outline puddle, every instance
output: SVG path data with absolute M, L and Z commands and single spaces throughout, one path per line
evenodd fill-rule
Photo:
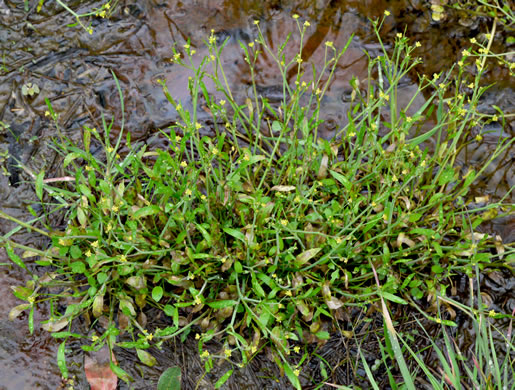
M 143 2 L 120 1 L 110 19 L 93 19 L 94 34 L 90 35 L 77 28 L 67 27 L 74 19 L 54 2 L 46 1 L 40 14 L 34 13 L 35 2 L 30 2 L 31 11 L 25 13 L 23 0 L 0 0 L 0 121 L 10 126 L 9 131 L 0 127 L 0 154 L 8 150 L 11 158 L 1 163 L 11 176 L 0 175 L 0 208 L 20 218 L 29 218 L 25 208 L 35 197 L 30 186 L 22 182 L 29 177 L 17 167 L 14 159 L 19 159 L 32 170 L 58 171 L 55 153 L 50 146 L 50 140 L 57 134 L 46 116 L 45 98 L 49 99 L 59 116 L 63 132 L 72 139 L 79 140 L 83 125 L 101 127 L 101 115 L 115 118 L 114 134 L 120 130 L 121 114 L 119 99 L 111 71 L 117 75 L 124 96 L 126 129 L 130 129 L 133 140 L 146 140 L 160 128 L 168 126 L 177 120 L 175 109 L 168 103 L 157 80 L 165 79 L 170 90 L 188 108 L 187 72 L 170 62 L 174 41 L 180 48 L 189 39 L 198 60 L 207 52 L 203 43 L 213 29 L 219 41 L 229 40 L 222 59 L 236 98 L 244 100 L 248 95 L 250 78 L 238 41 L 249 42 L 258 36 L 253 20 L 259 20 L 266 41 L 273 49 L 298 27 L 291 17 L 295 12 L 310 22 L 302 52 L 304 61 L 314 63 L 318 70 L 323 62 L 324 42 L 330 39 L 336 47 L 343 47 L 353 32 L 355 37 L 337 70 L 323 106 L 325 123 L 321 130 L 322 136 L 328 137 L 345 124 L 350 91 L 348 83 L 352 76 L 365 81 L 367 74 L 365 49 L 376 54 L 380 52 L 368 19 L 382 16 L 386 5 L 391 13 L 383 29 L 386 46 L 390 48 L 396 32 L 406 33 L 412 42 L 421 41 L 421 46 L 416 53 L 423 61 L 416 71 L 430 75 L 447 69 L 460 58 L 461 50 L 470 46 L 469 39 L 485 33 L 492 27 L 480 18 L 468 21 L 458 14 L 450 12 L 443 23 L 431 22 L 430 1 L 312 1 L 199 0 L 186 2 L 168 0 Z M 23 274 L 0 266 L 0 292 L 6 297 L 0 304 L 0 365 L 1 389 L 56 389 L 61 382 L 55 360 L 57 344 L 37 327 L 34 336 L 28 336 L 25 318 L 10 323 L 6 318 L 9 309 L 18 303 L 9 290 L 9 286 L 23 282 Z M 196 342 L 189 341 L 155 353 L 161 366 L 154 369 L 143 368 L 131 354 L 119 350 L 117 355 L 122 363 L 134 367 L 131 373 L 138 379 L 133 388 L 148 388 L 155 384 L 161 371 L 175 364 L 184 368 L 184 389 L 193 389 L 205 371 L 197 356 Z M 227 389 L 286 389 L 289 385 L 264 355 L 234 375 L 227 384 Z M 489 168 L 475 192 L 499 197 L 515 185 L 515 151 L 513 146 Z M 493 64 L 484 83 L 495 81 L 497 85 L 485 93 L 480 108 L 486 113 L 493 114 L 492 104 L 511 111 L 515 105 L 513 82 L 506 70 Z M 461 163 L 475 167 L 491 154 L 498 135 L 515 137 L 515 122 L 510 118 L 503 129 L 500 124 L 490 125 L 482 143 L 472 145 L 459 156 Z M 330 381 L 349 384 L 354 375 L 342 361 L 355 357 L 357 350 L 342 338 L 334 338 L 320 352 L 336 369 Z M 260 92 L 271 99 L 282 99 L 278 86 L 282 83 L 269 57 L 263 56 L 257 64 Z M 505 242 L 515 242 L 515 220 L 512 215 L 484 227 L 502 236 Z M 501 311 L 512 311 L 514 304 L 513 296 L 508 292 L 493 293 Z M 416 89 L 414 73 L 402 86 L 399 96 L 400 102 L 408 102 Z M 67 3 L 80 13 L 101 6 L 103 2 L 74 0 Z M 208 389 L 228 367 L 215 367 L 214 373 L 203 378 L 199 388 Z M 27 83 L 36 84 L 41 92 L 34 97 L 23 96 L 21 89 Z M 320 361 L 307 364 L 314 378 L 320 382 Z M 502 51 L 506 33 L 501 33 L 494 43 L 493 50 Z M 486 291 L 495 291 L 490 277 L 484 277 Z M 294 48 L 298 43 L 298 34 L 293 33 L 290 44 Z M 421 94 L 413 109 L 420 107 L 425 101 Z M 82 376 L 76 388 L 88 388 Z M 4 234 L 13 226 L 1 225 L 0 234 Z M 21 242 L 29 242 L 33 237 L 17 236 Z M 37 318 L 46 318 L 43 308 Z M 304 382 L 309 389 L 310 378 L 305 377 Z M 293 81 L 296 74 L 290 73 L 288 81 Z M 4 255 L 0 252 L 0 263 L 5 263 Z M 296 54 L 287 49 L 286 57 Z M 369 344 L 372 359 L 374 344 Z

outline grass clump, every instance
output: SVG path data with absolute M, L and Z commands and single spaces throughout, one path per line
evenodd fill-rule
M 60 368 L 66 377 L 65 344 L 69 338 L 83 338 L 83 350 L 96 350 L 105 345 L 136 349 L 140 360 L 151 366 L 156 361 L 147 350 L 171 338 L 195 333 L 207 371 L 215 358 L 226 359 L 236 365 L 244 365 L 267 344 L 271 346 L 272 356 L 296 388 L 300 388 L 299 376 L 305 355 L 301 357 L 299 343 L 328 340 L 331 321 L 340 319 L 346 305 L 362 305 L 383 299 L 403 304 L 410 300 L 444 295 L 451 277 L 459 272 L 471 273 L 477 268 L 506 267 L 514 252 L 475 230 L 484 221 L 513 211 L 513 207 L 501 201 L 472 208 L 469 189 L 490 163 L 514 142 L 499 138 L 498 147 L 479 170 L 467 170 L 456 163 L 457 154 L 470 143 L 479 141 L 472 134 L 492 119 L 476 111 L 477 103 L 485 88 L 479 87 L 481 72 L 471 81 L 460 67 L 456 81 L 443 74 L 430 79 L 421 77 L 418 93 L 426 92 L 426 103 L 408 116 L 409 107 L 397 107 L 397 88 L 401 80 L 417 63 L 407 38 L 399 35 L 392 53 L 369 59 L 369 79 L 364 90 L 353 80 L 353 101 L 347 124 L 330 141 L 318 135 L 325 94 L 338 63 L 351 41 L 341 50 L 326 41 L 324 68 L 307 80 L 301 51 L 304 34 L 310 23 L 298 24 L 301 42 L 298 54 L 289 59 L 283 43 L 276 52 L 268 47 L 256 21 L 257 39 L 241 45 L 252 78 L 252 95 L 240 101 L 228 85 L 220 57 L 225 43 L 218 44 L 213 33 L 205 40 L 210 54 L 194 65 L 195 50 L 189 42 L 173 52 L 172 61 L 191 70 L 189 85 L 191 109 L 175 99 L 162 80 L 163 90 L 181 119 L 160 133 L 170 147 L 150 151 L 142 144 L 131 144 L 130 133 L 111 134 L 112 123 L 104 123 L 103 131 L 85 127 L 81 146 L 62 136 L 55 146 L 63 156 L 64 184 L 58 185 L 42 172 L 35 176 L 35 189 L 48 216 L 60 210 L 69 222 L 65 230 L 54 229 L 46 216 L 37 218 L 43 227 L 16 221 L 49 237 L 51 244 L 47 250 L 28 249 L 4 237 L 10 257 L 17 265 L 28 268 L 12 248 L 19 247 L 28 250 L 27 256 L 41 256 L 34 262 L 48 270 L 43 276 L 32 272 L 33 280 L 16 290 L 16 295 L 27 302 L 13 310 L 11 317 L 47 301 L 52 313 L 44 327 L 62 340 L 59 356 Z M 256 64 L 264 53 L 274 60 L 284 82 L 282 102 L 273 104 L 257 93 Z M 147 329 L 141 313 L 153 306 L 170 318 L 165 329 Z M 89 335 L 74 333 L 73 320 L 81 316 L 92 331 Z M 127 373 L 112 363 L 113 370 L 124 380 L 131 380 Z M 92 144 L 102 145 L 103 155 L 90 154 Z M 215 338 L 224 347 L 214 352 L 208 343 Z M 209 120 L 200 121 L 199 106 L 211 115 Z M 49 114 L 58 126 L 58 119 L 49 103 Z M 287 77 L 293 68 L 296 78 L 290 85 Z M 214 83 L 216 91 L 208 91 L 205 80 Z M 201 135 L 208 127 L 214 135 Z M 471 83 L 474 87 L 465 91 L 463 85 Z M 431 129 L 423 126 L 433 119 Z

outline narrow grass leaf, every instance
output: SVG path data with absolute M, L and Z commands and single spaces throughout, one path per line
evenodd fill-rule
M 218 380 L 215 384 L 215 389 L 219 389 L 230 377 L 232 374 L 234 370 L 232 369 L 228 371 L 220 378 Z

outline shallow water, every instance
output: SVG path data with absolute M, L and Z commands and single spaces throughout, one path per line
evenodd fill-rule
M 74 19 L 54 2 L 47 1 L 38 15 L 35 11 L 36 2 L 29 2 L 29 12 L 24 11 L 24 1 L 0 0 L 0 121 L 10 126 L 9 131 L 0 127 L 0 154 L 7 150 L 12 157 L 1 164 L 11 176 L 0 175 L 0 208 L 17 217 L 30 218 L 24 207 L 36 199 L 32 187 L 22 182 L 29 177 L 16 166 L 15 159 L 19 159 L 33 171 L 45 170 L 59 176 L 55 153 L 49 142 L 56 134 L 45 112 L 44 98 L 48 98 L 59 115 L 63 132 L 77 141 L 84 125 L 101 128 L 101 115 L 115 118 L 114 132 L 118 131 L 121 120 L 120 102 L 111 71 L 117 75 L 124 97 L 126 130 L 130 130 L 133 140 L 142 139 L 156 146 L 162 145 L 159 138 L 151 138 L 157 129 L 170 125 L 178 118 L 175 110 L 167 101 L 157 80 L 165 79 L 171 92 L 188 108 L 187 71 L 169 62 L 174 42 L 180 47 L 189 39 L 198 59 L 207 52 L 203 44 L 212 29 L 219 40 L 230 39 L 222 57 L 229 81 L 237 97 L 244 98 L 249 92 L 249 76 L 238 41 L 248 42 L 258 36 L 253 20 L 258 20 L 268 44 L 273 48 L 298 27 L 290 15 L 296 13 L 310 22 L 302 52 L 304 60 L 313 63 L 319 68 L 323 61 L 324 41 L 331 40 L 337 48 L 344 46 L 351 34 L 355 36 L 339 67 L 323 106 L 323 117 L 326 121 L 320 131 L 323 136 L 329 137 L 345 124 L 350 90 L 348 82 L 353 76 L 365 81 L 367 74 L 367 59 L 364 49 L 376 55 L 380 52 L 369 19 L 380 17 L 386 8 L 391 12 L 383 29 L 386 46 L 390 48 L 396 32 L 405 32 L 412 42 L 420 41 L 422 46 L 415 53 L 424 60 L 416 71 L 430 75 L 447 69 L 460 58 L 461 49 L 469 46 L 469 37 L 479 37 L 490 28 L 488 21 L 480 18 L 467 20 L 457 13 L 449 13 L 446 20 L 440 23 L 431 21 L 429 1 L 362 1 L 282 1 L 278 0 L 120 1 L 109 19 L 93 19 L 94 34 L 90 35 L 76 27 L 67 27 Z M 55 362 L 56 344 L 37 324 L 35 336 L 28 336 L 25 317 L 11 323 L 6 318 L 10 307 L 19 304 L 7 287 L 23 282 L 23 273 L 0 265 L 0 291 L 5 298 L 0 304 L 0 389 L 56 389 L 61 382 Z M 153 388 L 162 370 L 176 363 L 185 369 L 184 384 L 186 389 L 194 388 L 203 373 L 193 340 L 184 345 L 177 342 L 176 349 L 156 352 L 161 366 L 152 369 L 142 368 L 143 376 L 135 368 L 130 372 L 138 378 L 134 388 Z M 289 388 L 285 377 L 274 380 L 279 374 L 266 357 L 261 357 L 247 368 L 234 375 L 226 387 L 232 389 Z M 512 147 L 490 167 L 476 192 L 500 197 L 515 185 L 515 151 Z M 515 107 L 513 83 L 506 70 L 493 64 L 484 82 L 498 84 L 487 92 L 482 102 L 483 112 L 492 114 L 494 104 L 508 111 Z M 502 128 L 500 124 L 493 125 L 481 145 L 474 144 L 460 156 L 462 163 L 472 166 L 481 164 L 494 148 L 498 135 L 515 137 L 513 118 Z M 267 56 L 263 56 L 257 65 L 260 92 L 272 99 L 281 99 L 277 86 L 282 82 Z M 509 217 L 484 227 L 502 236 L 505 242 L 515 242 L 515 218 Z M 352 350 L 343 339 L 334 339 L 323 350 L 327 358 L 347 360 L 346 351 Z M 499 310 L 511 311 L 515 304 L 511 291 L 493 294 Z M 416 74 L 403 83 L 399 96 L 400 104 L 408 102 L 416 89 Z M 103 4 L 98 1 L 69 1 L 70 6 L 79 13 Z M 200 388 L 209 389 L 226 367 L 221 367 L 201 380 Z M 41 92 L 32 98 L 23 95 L 20 88 L 28 82 L 37 84 Z M 140 366 L 132 355 L 118 350 L 121 364 Z M 331 380 L 343 383 L 353 375 L 342 367 Z M 494 43 L 494 49 L 503 47 L 507 34 L 501 33 Z M 88 388 L 77 367 L 78 389 Z M 17 235 L 20 242 L 34 242 L 34 235 Z M 1 223 L 0 234 L 4 234 L 15 226 Z M 320 380 L 318 363 L 313 362 L 312 374 Z M 290 47 L 296 47 L 299 37 L 293 33 Z M 424 104 L 424 97 L 420 96 L 413 109 Z M 36 319 L 45 319 L 43 307 Z M 0 264 L 8 262 L 0 251 Z M 75 358 L 80 363 L 82 358 L 78 352 Z

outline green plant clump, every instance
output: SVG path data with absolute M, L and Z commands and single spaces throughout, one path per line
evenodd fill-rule
M 34 262 L 47 270 L 43 276 L 34 274 L 26 287 L 16 287 L 15 295 L 27 302 L 11 311 L 11 318 L 28 309 L 31 323 L 36 304 L 50 303 L 51 315 L 44 327 L 63 341 L 59 350 L 59 366 L 66 377 L 65 344 L 70 337 L 83 338 L 83 350 L 96 350 L 106 343 L 111 347 L 135 348 L 142 362 L 152 366 L 156 362 L 147 349 L 175 336 L 194 333 L 208 371 L 216 358 L 226 359 L 236 365 L 244 365 L 266 345 L 271 345 L 272 355 L 295 387 L 300 388 L 298 376 L 307 353 L 302 356 L 300 344 L 329 339 L 328 322 L 340 318 L 346 305 L 361 305 L 384 299 L 402 304 L 410 300 L 444 295 L 453 274 L 491 267 L 508 267 L 514 251 L 475 230 L 482 222 L 513 211 L 513 206 L 501 201 L 471 208 L 470 187 L 482 174 L 488 165 L 514 142 L 499 138 L 497 149 L 479 170 L 459 166 L 455 158 L 466 145 L 482 140 L 471 133 L 496 119 L 475 110 L 484 88 L 478 85 L 483 69 L 472 80 L 465 70 L 473 56 L 465 57 L 455 80 L 444 74 L 420 78 L 419 93 L 426 92 L 426 103 L 409 117 L 407 107 L 397 107 L 398 82 L 419 62 L 411 57 L 416 46 L 400 33 L 392 53 L 369 59 L 369 79 L 362 91 L 357 80 L 352 80 L 353 100 L 346 125 L 329 141 L 318 135 L 325 94 L 338 62 L 349 45 L 338 51 L 332 42 L 325 42 L 325 67 L 308 81 L 301 52 L 304 34 L 310 23 L 298 23 L 301 40 L 296 56 L 288 58 L 285 50 L 288 40 L 275 52 L 267 44 L 256 21 L 257 40 L 241 45 L 252 77 L 252 96 L 241 102 L 231 93 L 220 58 L 223 47 L 212 33 L 206 41 L 210 54 L 194 65 L 195 49 L 188 43 L 174 50 L 172 61 L 191 70 L 189 87 L 193 107 L 187 111 L 161 80 L 166 95 L 181 119 L 159 134 L 170 143 L 167 149 L 148 150 L 141 144 L 131 144 L 130 133 L 120 132 L 113 142 L 112 124 L 104 123 L 103 132 L 85 126 L 82 145 L 76 145 L 62 135 L 56 146 L 63 156 L 64 182 L 45 178 L 44 171 L 35 176 L 35 190 L 48 213 L 64 211 L 69 222 L 65 231 L 54 229 L 40 216 L 44 229 L 19 221 L 21 225 L 49 236 L 52 245 L 42 251 L 6 240 L 8 253 L 15 264 L 28 268 L 12 248 L 26 248 L 25 256 L 39 256 Z M 262 53 L 273 59 L 284 81 L 282 102 L 274 105 L 257 93 L 255 66 Z M 169 327 L 147 330 L 140 322 L 138 314 L 151 306 L 169 315 Z M 72 321 L 81 315 L 99 333 L 73 334 Z M 102 144 L 104 156 L 89 153 L 91 143 Z M 201 104 L 210 115 L 209 121 L 200 121 L 197 109 Z M 113 364 L 112 368 L 123 380 L 131 380 L 127 373 Z M 214 352 L 208 342 L 216 338 L 224 347 Z M 286 74 L 296 68 L 297 77 L 290 86 Z M 48 103 L 49 113 L 58 127 L 58 118 Z M 204 80 L 214 83 L 217 91 L 209 91 Z M 208 125 L 215 136 L 201 136 Z M 435 122 L 429 130 L 421 127 L 431 119 Z M 230 376 L 231 370 L 217 383 L 218 387 Z

